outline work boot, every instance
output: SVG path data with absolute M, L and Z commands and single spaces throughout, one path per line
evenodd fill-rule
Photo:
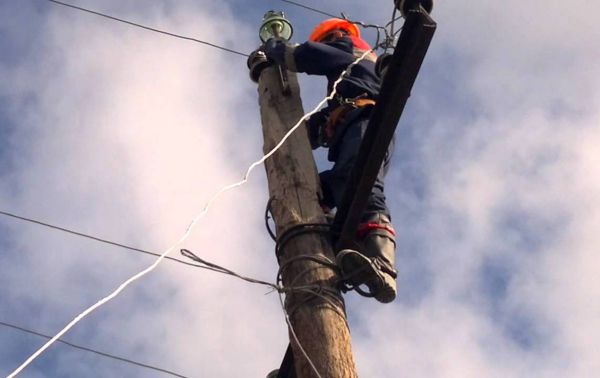
M 395 263 L 395 249 L 396 247 L 394 234 L 390 231 L 386 229 L 375 229 L 367 233 L 363 242 L 363 253 L 372 260 L 379 273 L 380 279 L 371 284 L 367 281 L 366 283 L 370 290 L 374 293 L 377 300 L 383 303 L 387 303 L 391 302 L 395 299 L 397 289 L 396 284 L 397 272 L 394 267 Z
M 395 263 L 395 238 L 393 228 L 388 217 L 382 214 L 376 214 L 368 219 L 366 223 L 362 224 L 359 229 L 359 239 L 361 246 L 361 252 L 348 249 L 340 251 L 336 257 L 336 262 L 350 283 L 356 287 L 364 284 L 378 301 L 385 303 L 392 302 L 396 296 L 396 282 L 397 272 L 394 267 Z

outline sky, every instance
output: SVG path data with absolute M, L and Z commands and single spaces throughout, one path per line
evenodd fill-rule
M 354 353 L 360 377 L 594 377 L 600 369 L 600 257 L 596 254 L 600 239 L 600 50 L 599 3 L 587 1 L 474 2 L 436 1 L 433 13 L 438 29 L 397 130 L 392 168 L 386 180 L 386 191 L 398 237 L 398 299 L 387 306 L 351 293 L 346 296 Z M 256 85 L 248 77 L 245 58 L 202 45 L 136 28 L 40 0 L 4 0 L 0 10 L 0 210 L 161 253 L 177 241 L 211 196 L 223 186 L 239 181 L 250 164 L 262 156 L 262 137 Z M 64 340 L 193 377 L 263 377 L 280 364 L 289 338 L 277 294 L 229 277 L 167 261 L 75 326 Z M 74 317 L 154 261 L 152 257 L 0 216 L 0 321 L 53 336 Z M 326 17 L 278 0 L 145 0 L 69 0 L 74 4 L 247 53 L 258 47 L 258 28 L 265 10 L 284 10 L 294 26 L 293 42 L 304 42 L 313 26 Z M 264 209 L 268 196 L 264 170 L 258 166 L 246 185 L 219 198 L 183 245 L 204 258 L 254 278 L 273 281 L 277 269 L 273 243 L 264 228 Z M 159 377 L 163 374 L 56 343 L 22 372 L 21 377 Z M 386 24 L 391 17 L 392 1 L 301 0 L 303 4 L 371 23 Z M 7 376 L 46 340 L 0 325 L 0 376 Z M 301 76 L 302 99 L 307 112 L 326 95 L 323 78 Z M 319 167 L 326 168 L 323 151 L 317 152 Z

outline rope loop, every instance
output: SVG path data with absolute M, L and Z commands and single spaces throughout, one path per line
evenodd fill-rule
M 276 245 L 275 249 L 277 258 L 279 261 L 283 256 L 283 251 L 285 246 L 294 238 L 303 235 L 307 234 L 316 233 L 324 234 L 328 236 L 332 236 L 331 229 L 331 225 L 327 223 L 302 223 L 290 227 L 283 231 L 280 236 L 276 240 Z

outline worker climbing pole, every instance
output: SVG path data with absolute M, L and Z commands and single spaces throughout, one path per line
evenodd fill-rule
M 248 61 L 252 79 L 258 82 L 266 151 L 270 149 L 303 116 L 295 71 L 327 77 L 328 102 L 326 107 L 310 116 L 306 124 L 307 133 L 296 133 L 266 164 L 273 215 L 277 228 L 277 252 L 287 296 L 286 309 L 291 313 L 290 336 L 291 344 L 277 377 L 356 377 L 343 301 L 338 290 L 355 290 L 360 294 L 387 304 L 396 298 L 395 235 L 384 193 L 384 180 L 390 161 L 395 130 L 437 25 L 429 15 L 433 6 L 432 0 L 395 0 L 394 4 L 406 19 L 393 54 L 374 55 L 378 45 L 372 47 L 363 39 L 356 23 L 344 18 L 329 19 L 317 25 L 306 43 L 294 46 L 288 42 L 292 34 L 291 24 L 280 13 L 268 12 L 259 32 L 263 45 L 251 55 Z M 321 173 L 318 180 L 308 141 L 312 148 L 329 147 L 328 157 L 334 164 L 332 169 Z M 305 332 L 304 327 L 313 328 L 316 332 Z M 313 343 L 324 348 L 310 348 Z

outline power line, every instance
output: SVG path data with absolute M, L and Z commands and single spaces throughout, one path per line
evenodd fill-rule
M 101 356 L 131 364 L 157 371 L 174 376 L 183 378 L 187 378 L 186 376 L 179 374 L 169 370 L 146 364 L 135 361 L 127 358 L 121 357 L 86 347 L 80 346 L 64 340 L 63 339 L 59 339 L 56 341 L 77 349 L 93 353 Z M 52 337 L 26 328 L 0 321 L 0 325 L 40 337 L 47 339 L 51 339 Z
M 339 16 L 317 9 L 312 7 L 301 4 L 294 1 L 286 0 L 280 0 L 283 2 L 291 4 L 308 10 L 324 15 L 335 18 L 339 18 Z
M 69 229 L 26 217 L 0 210 L 0 215 L 10 217 L 56 230 L 74 235 L 117 247 L 124 249 L 157 257 L 161 254 L 130 246 L 91 235 Z M 186 265 L 209 270 L 214 270 L 209 267 L 197 265 L 189 262 L 168 256 L 164 257 L 166 259 Z
M 233 276 L 248 282 L 267 286 L 279 293 L 281 304 L 281 293 L 285 290 L 277 284 L 272 284 L 268 282 L 243 276 L 225 268 L 202 259 L 189 250 L 182 249 L 181 254 L 199 263 L 197 264 L 191 263 L 168 256 L 164 256 L 164 258 L 173 261 L 190 266 L 204 269 Z M 47 223 L 0 210 L 0 215 L 2 215 L 42 226 L 102 243 L 115 246 L 132 251 L 160 257 L 159 254 L 97 237 Z M 180 377 L 186 377 L 176 373 L 116 356 L 111 355 L 88 348 L 79 346 L 63 340 L 61 338 L 54 340 L 70 346 L 111 358 L 174 375 Z M 53 337 L 0 321 L 1 325 L 49 339 Z M 286 317 L 286 321 L 289 322 L 285 308 L 282 304 L 282 308 Z
M 107 18 L 111 20 L 120 22 L 147 30 L 182 39 L 196 42 L 228 52 L 246 57 L 250 56 L 248 54 L 209 42 L 158 29 L 123 19 L 103 13 L 78 6 L 55 0 L 47 0 L 48 1 L 60 5 L 99 16 Z M 337 18 L 341 16 L 335 15 L 310 6 L 305 5 L 291 0 L 280 0 L 280 1 L 299 7 L 330 17 Z
M 247 57 L 249 54 L 244 53 L 231 49 L 198 39 L 177 34 L 154 28 L 146 26 L 109 15 L 95 11 L 70 4 L 54 0 L 47 0 L 48 1 L 60 5 L 96 15 L 137 27 L 151 31 L 182 39 L 191 41 L 199 43 L 222 50 L 228 52 L 239 55 Z

